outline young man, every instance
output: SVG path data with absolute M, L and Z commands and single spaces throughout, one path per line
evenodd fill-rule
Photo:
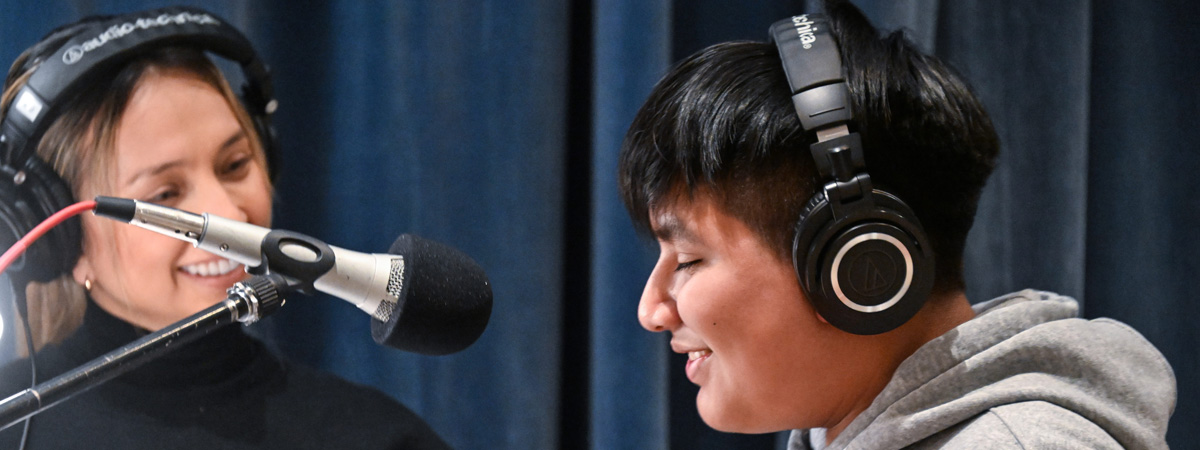
M 720 43 L 688 58 L 663 77 L 637 115 L 622 146 L 619 173 L 622 196 L 634 222 L 657 237 L 661 255 L 646 284 L 637 315 L 647 330 L 671 332 L 671 349 L 688 355 L 687 376 L 700 387 L 696 404 L 704 421 L 717 430 L 749 434 L 794 429 L 789 448 L 1165 448 L 1166 425 L 1175 403 L 1175 376 L 1162 355 L 1134 330 L 1113 320 L 1081 320 L 1075 300 L 1046 292 L 1022 291 L 972 306 L 964 294 L 962 252 L 981 190 L 993 167 L 999 144 L 988 115 L 963 81 L 933 57 L 921 54 L 898 35 L 882 37 L 849 2 L 828 2 L 826 23 L 805 15 L 781 24 L 774 43 Z M 824 120 L 831 97 L 820 97 L 814 106 L 808 91 L 835 85 L 848 95 L 849 116 Z M 832 40 L 834 60 L 803 54 L 796 47 L 822 47 Z M 804 80 L 805 73 L 827 67 L 843 80 Z

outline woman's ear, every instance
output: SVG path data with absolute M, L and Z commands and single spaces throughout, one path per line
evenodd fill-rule
M 86 286 L 94 281 L 94 272 L 86 255 L 81 255 L 78 261 L 72 271 L 73 278 L 78 284 Z
M 96 272 L 90 261 L 87 250 L 89 240 L 87 237 L 90 232 L 94 234 L 97 230 L 91 229 L 97 225 L 93 221 L 97 218 L 93 217 L 80 217 L 81 226 L 83 233 L 79 247 L 80 255 L 75 265 L 72 270 L 72 277 L 76 283 L 90 290 L 90 284 L 95 283 L 96 279 Z

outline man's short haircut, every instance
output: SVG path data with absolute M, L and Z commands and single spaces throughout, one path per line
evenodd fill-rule
M 713 45 L 683 60 L 660 80 L 636 116 L 624 140 L 619 160 L 619 188 L 631 218 L 642 231 L 650 231 L 649 213 L 691 197 L 700 189 L 712 195 L 725 212 L 747 224 L 782 259 L 790 261 L 796 222 L 801 209 L 819 185 L 809 149 L 816 137 L 803 131 L 790 98 L 788 85 L 775 45 L 762 42 L 732 42 Z M 936 58 L 922 54 L 898 32 L 882 37 L 857 8 L 847 1 L 826 1 L 825 12 L 841 51 L 854 117 L 853 127 L 862 136 L 867 170 L 876 185 L 899 196 L 913 209 L 929 236 L 937 262 L 935 293 L 963 289 L 962 253 L 982 189 L 995 164 L 999 141 L 990 119 L 965 82 Z

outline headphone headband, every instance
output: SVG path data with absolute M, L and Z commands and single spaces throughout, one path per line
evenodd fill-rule
M 193 46 L 212 52 L 240 64 L 248 80 L 242 96 L 252 117 L 271 113 L 273 96 L 267 68 L 257 56 L 248 40 L 236 29 L 214 15 L 201 9 L 186 7 L 170 7 L 111 18 L 73 30 L 74 34 L 45 57 L 26 83 L 15 96 L 4 117 L 3 136 L 7 144 L 3 162 L 13 167 L 32 156 L 37 142 L 55 118 L 64 100 L 72 97 L 80 90 L 88 88 L 87 74 L 116 66 L 149 49 L 172 45 Z M 31 61 L 40 55 L 30 55 Z
M 840 52 L 826 20 L 817 14 L 805 14 L 778 21 L 770 27 L 770 33 L 779 51 L 791 91 L 793 103 L 799 115 L 804 129 L 811 132 L 848 123 L 851 119 L 851 111 L 842 69 Z

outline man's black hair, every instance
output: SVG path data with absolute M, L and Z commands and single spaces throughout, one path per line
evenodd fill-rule
M 732 42 L 713 45 L 683 60 L 659 81 L 636 116 L 624 140 L 619 161 L 619 185 L 624 202 L 636 226 L 649 232 L 651 212 L 688 198 L 700 189 L 712 195 L 724 211 L 745 223 L 782 258 L 790 260 L 795 224 L 802 207 L 819 185 L 808 148 L 816 137 L 803 131 L 790 98 L 788 85 L 775 45 L 762 42 Z M 962 254 L 981 191 L 994 166 L 1000 143 L 989 117 L 964 81 L 936 58 L 922 54 L 898 32 L 882 37 L 856 7 L 846 1 L 827 1 L 824 9 L 841 52 L 854 115 L 853 126 L 863 139 L 867 170 L 876 185 L 899 196 L 912 207 L 930 238 L 937 262 L 935 293 L 963 289 Z

